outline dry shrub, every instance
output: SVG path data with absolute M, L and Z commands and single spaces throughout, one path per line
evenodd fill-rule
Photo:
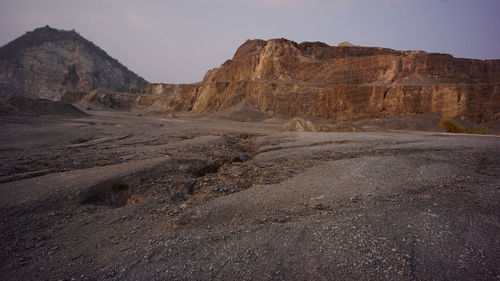
M 451 133 L 455 133 L 476 134 L 486 134 L 488 133 L 487 129 L 481 126 L 477 126 L 475 125 L 471 128 L 467 128 L 463 126 L 456 121 L 452 119 L 444 119 L 439 122 L 439 126 L 440 126 L 446 130 L 446 132 Z

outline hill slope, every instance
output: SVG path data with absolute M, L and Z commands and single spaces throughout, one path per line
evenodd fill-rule
M 67 31 L 59 30 L 46 26 L 27 33 L 4 46 L 0 48 L 0 97 L 14 97 L 18 96 L 31 97 L 39 97 L 58 101 L 65 92 L 86 92 L 99 88 L 104 88 L 114 90 L 128 90 L 132 88 L 139 88 L 144 86 L 148 83 L 142 78 L 111 57 L 104 51 L 74 31 Z

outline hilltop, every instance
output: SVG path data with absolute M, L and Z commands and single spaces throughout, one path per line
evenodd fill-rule
M 93 43 L 83 37 L 75 31 L 64 31 L 45 26 L 27 33 L 0 48 L 0 97 L 32 97 L 56 100 L 60 99 L 62 95 L 68 92 L 87 92 L 99 88 L 104 88 L 114 90 L 132 90 L 145 86 L 148 82 L 130 70 Z

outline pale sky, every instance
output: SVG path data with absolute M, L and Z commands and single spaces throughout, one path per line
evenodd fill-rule
M 402 50 L 422 50 L 433 52 L 449 53 L 458 57 L 487 59 L 500 58 L 500 0 L 162 0 L 139 1 L 120 0 L 0 0 L 0 45 L 3 45 L 29 31 L 46 25 L 61 29 L 74 29 L 132 70 L 150 82 L 185 83 L 200 81 L 207 70 L 217 67 L 232 56 L 238 47 L 248 39 L 260 39 L 285 38 L 299 42 L 306 41 L 320 41 L 333 45 L 346 41 L 359 45 L 385 47 Z

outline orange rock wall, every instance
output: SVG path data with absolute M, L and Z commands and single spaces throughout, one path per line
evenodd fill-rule
M 166 104 L 163 108 L 174 110 L 186 110 L 200 112 L 214 112 L 227 109 L 245 100 L 249 101 L 265 113 L 287 116 L 310 116 L 328 118 L 339 120 L 348 120 L 404 114 L 414 114 L 426 112 L 434 112 L 451 117 L 458 117 L 480 122 L 500 119 L 500 60 L 480 60 L 458 59 L 446 54 L 431 54 L 419 51 L 402 52 L 388 49 L 367 47 L 332 47 L 322 43 L 312 42 L 298 44 L 284 39 L 248 41 L 237 50 L 235 56 L 218 68 L 208 71 L 202 83 L 194 85 L 180 85 L 152 84 L 146 89 L 146 93 L 163 99 Z

